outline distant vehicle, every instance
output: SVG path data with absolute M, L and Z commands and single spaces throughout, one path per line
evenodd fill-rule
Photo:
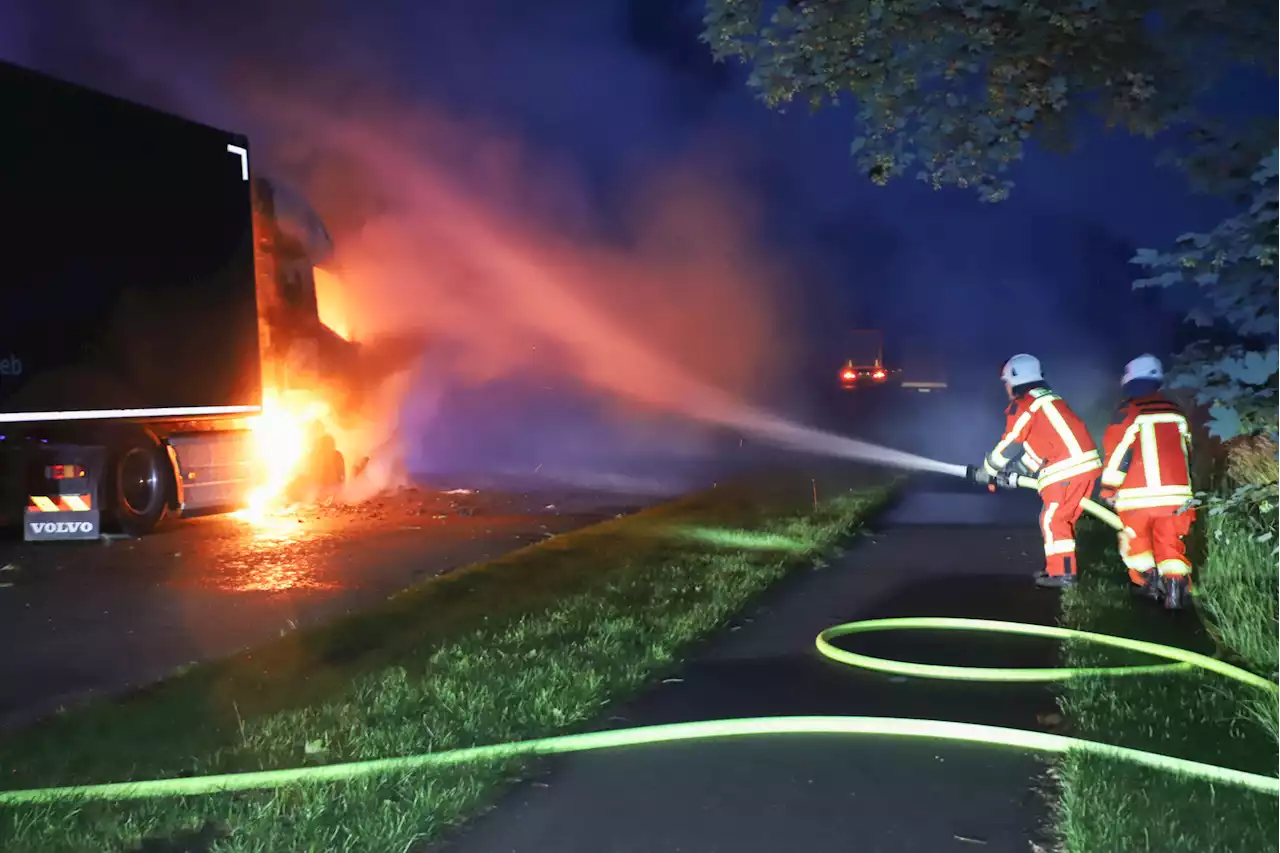
M 846 390 L 852 390 L 859 387 L 875 386 L 893 384 L 898 378 L 899 371 L 889 369 L 878 363 L 874 363 L 870 365 L 857 365 L 850 359 L 844 366 L 839 375 L 841 386 Z
M 838 374 L 838 380 L 842 389 L 848 391 L 867 388 L 890 387 L 918 393 L 928 393 L 942 391 L 948 387 L 944 362 L 932 357 L 928 341 L 918 341 L 902 346 L 898 351 L 905 354 L 905 362 L 895 362 L 902 366 L 888 366 L 884 357 L 882 332 L 878 330 L 860 330 L 851 333 L 846 341 L 846 351 L 854 356 L 846 359 Z
M 839 382 L 844 390 L 895 385 L 900 379 L 901 370 L 885 367 L 883 355 L 883 336 L 881 332 L 873 330 L 860 330 L 852 333 L 846 345 L 849 349 L 855 351 L 853 357 L 847 359 L 839 374 Z

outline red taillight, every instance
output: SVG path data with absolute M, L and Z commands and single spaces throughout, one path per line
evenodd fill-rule
M 852 381 L 856 379 L 857 375 L 854 371 L 846 370 L 841 374 L 842 378 L 846 381 Z
M 874 379 L 879 380 L 883 380 L 886 376 L 885 372 L 881 370 L 876 370 L 873 374 Z
M 73 465 L 55 465 L 46 467 L 46 477 L 51 480 L 60 480 L 81 478 L 86 476 L 85 470 L 82 466 L 71 464 Z

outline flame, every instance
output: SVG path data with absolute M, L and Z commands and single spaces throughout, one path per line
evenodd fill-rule
M 284 393 L 270 389 L 264 396 L 263 413 L 251 425 L 261 474 L 259 484 L 249 495 L 247 508 L 240 513 L 244 518 L 262 520 L 274 510 L 282 509 L 287 501 L 286 491 L 295 478 L 301 473 L 310 439 L 308 432 L 311 423 L 328 421 L 330 413 L 329 406 L 319 398 L 303 392 Z
M 354 340 L 352 326 L 344 299 L 345 293 L 341 279 L 337 275 L 315 266 L 313 272 L 318 315 L 323 324 L 343 338 L 349 341 Z
M 321 393 L 294 389 L 284 391 L 268 387 L 264 392 L 262 414 L 251 422 L 258 473 L 256 484 L 249 494 L 246 508 L 235 514 L 240 518 L 254 522 L 256 526 L 269 525 L 273 514 L 287 508 L 290 501 L 289 489 L 308 463 L 307 453 L 312 443 L 311 426 L 318 422 L 327 428 L 332 422 L 332 408 Z M 346 340 L 352 340 L 352 328 L 345 309 L 343 283 L 336 274 L 313 266 L 318 317 L 323 324 Z

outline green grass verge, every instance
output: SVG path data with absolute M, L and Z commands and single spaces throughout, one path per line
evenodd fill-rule
M 1232 662 L 1274 679 L 1277 661 L 1277 564 L 1270 547 L 1252 542 L 1229 516 L 1203 520 L 1207 543 L 1198 576 L 1197 606 L 1207 623 L 1203 631 L 1194 613 L 1169 614 L 1153 602 L 1132 599 L 1111 531 L 1091 522 L 1082 522 L 1077 539 L 1086 571 L 1082 585 L 1064 594 L 1063 623 L 1068 627 L 1121 635 L 1224 654 Z M 1239 853 L 1276 849 L 1280 824 L 1275 797 L 1178 777 L 1103 758 L 1070 753 L 1059 767 L 1060 799 L 1056 816 L 1058 837 L 1065 853 L 1138 853 Z M 1276 703 L 1254 688 L 1211 674 L 1193 673 L 1163 676 L 1079 679 L 1067 683 L 1059 701 L 1074 735 L 1275 776 L 1279 756 L 1275 733 Z M 1094 646 L 1069 644 L 1064 651 L 1066 666 L 1095 666 L 1150 661 Z
M 808 476 L 716 490 L 547 541 L 493 562 L 463 570 L 401 594 L 377 610 L 291 636 L 221 663 L 201 666 L 124 701 L 95 703 L 0 740 L 0 764 L 6 789 L 264 769 L 387 757 L 549 735 L 590 726 L 606 706 L 631 694 L 673 663 L 690 643 L 709 634 L 766 587 L 796 567 L 818 562 L 888 498 L 889 479 L 865 480 L 856 490 L 824 481 L 815 507 Z M 197 850 L 222 852 L 411 850 L 478 811 L 523 770 L 518 762 L 473 765 L 280 790 L 120 803 L 83 803 L 0 808 L 0 849 L 7 851 Z M 731 546 L 677 535 L 689 527 L 733 529 L 768 534 Z

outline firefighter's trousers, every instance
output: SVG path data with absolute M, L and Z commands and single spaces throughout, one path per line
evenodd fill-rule
M 1040 491 L 1043 507 L 1040 517 L 1040 526 L 1044 541 L 1047 574 L 1054 576 L 1077 573 L 1075 537 L 1075 526 L 1082 512 L 1081 501 L 1090 495 L 1101 471 L 1095 471 L 1041 487 Z
M 1178 575 L 1189 576 L 1192 566 L 1187 556 L 1183 539 L 1189 533 L 1196 516 L 1195 510 L 1191 508 L 1179 513 L 1179 507 L 1169 506 L 1125 510 L 1117 513 L 1125 528 L 1118 535 L 1120 556 L 1129 571 L 1130 579 L 1136 584 L 1144 584 L 1148 572 L 1155 569 L 1160 576 Z

